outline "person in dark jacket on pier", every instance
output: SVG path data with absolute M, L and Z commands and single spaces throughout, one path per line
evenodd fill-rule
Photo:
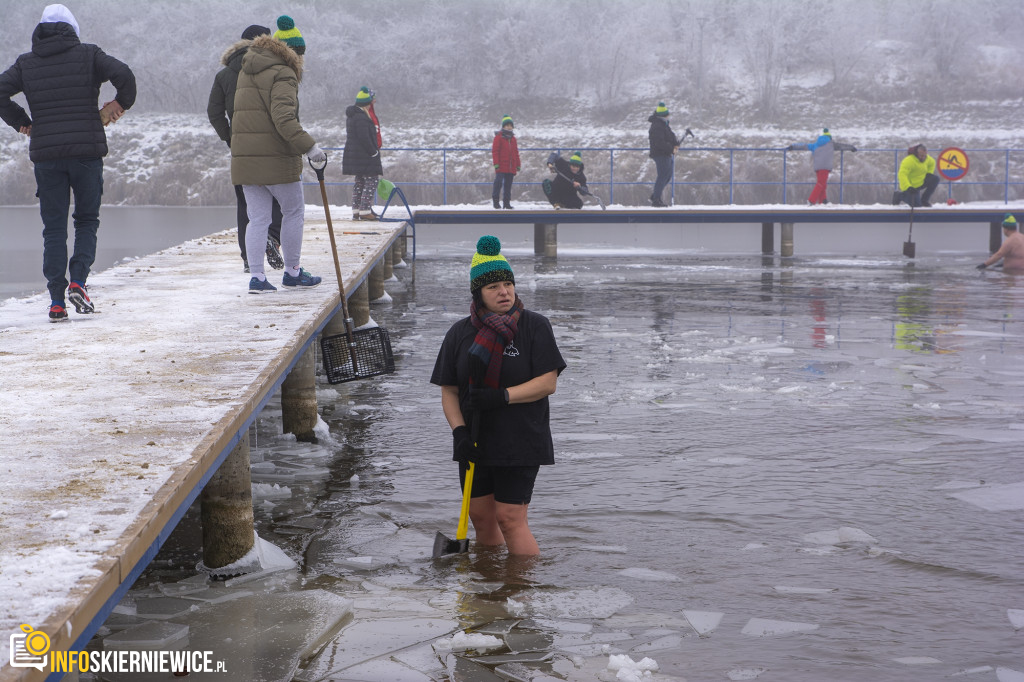
M 380 153 L 382 142 L 379 121 L 374 110 L 375 93 L 364 85 L 357 94 L 355 104 L 346 108 L 346 141 L 343 154 L 342 174 L 355 176 L 352 198 L 352 208 L 353 220 L 377 220 L 378 216 L 372 209 L 374 195 L 376 191 L 379 177 L 383 174 Z
M 647 119 L 651 124 L 649 129 L 650 157 L 655 162 L 657 175 L 651 198 L 651 205 L 655 207 L 666 207 L 662 197 L 664 189 L 671 180 L 673 173 L 673 157 L 682 142 L 674 133 L 668 123 L 669 111 L 664 102 L 659 102 L 654 113 Z
M 542 184 L 543 190 L 549 200 L 555 208 L 566 208 L 581 209 L 584 205 L 579 193 L 587 194 L 589 191 L 580 152 L 574 152 L 568 161 L 562 159 L 558 152 L 554 152 L 548 156 L 547 164 L 550 171 L 556 174 L 554 179 L 545 179 Z
M 499 195 L 503 200 L 503 209 L 513 209 L 510 203 L 511 195 L 511 189 L 514 177 L 521 168 L 521 165 L 516 138 L 513 131 L 514 127 L 513 121 L 510 115 L 505 115 L 501 122 L 501 130 L 495 132 L 492 144 L 492 159 L 495 171 L 495 179 L 493 184 L 492 197 L 494 209 L 499 209 Z
M 321 284 L 321 277 L 312 275 L 300 266 L 305 210 L 301 177 L 304 164 L 303 155 L 314 164 L 326 164 L 327 156 L 299 121 L 298 87 L 302 77 L 305 42 L 291 18 L 285 15 L 278 19 L 278 25 L 286 34 L 284 40 L 267 35 L 256 36 L 243 58 L 235 94 L 231 142 L 231 174 L 233 184 L 243 185 L 249 219 L 246 240 L 251 276 L 248 288 L 249 294 L 261 294 L 278 290 L 266 278 L 263 258 L 271 217 L 273 199 L 278 200 L 282 211 L 282 253 L 285 263 L 281 286 L 293 290 L 311 288 Z
M 835 151 L 856 151 L 855 146 L 845 143 L 834 142 L 831 134 L 828 128 L 824 128 L 821 135 L 813 143 L 803 144 L 794 144 L 787 147 L 787 151 L 806 149 L 812 152 L 812 163 L 816 176 L 816 183 L 808 199 L 808 203 L 812 205 L 828 203 L 827 192 L 827 185 L 829 176 L 834 167 L 834 161 Z
M 230 148 L 231 140 L 231 121 L 234 110 L 234 101 L 238 76 L 241 69 L 242 59 L 255 37 L 272 33 L 269 28 L 258 25 L 251 25 L 244 30 L 239 41 L 230 46 L 221 57 L 222 69 L 216 74 L 209 98 L 207 111 L 209 120 L 220 137 Z M 281 208 L 276 198 L 272 205 L 272 216 L 265 253 L 269 264 L 276 270 L 285 267 L 280 252 Z M 248 220 L 247 207 L 242 186 L 234 185 L 237 208 L 237 237 L 245 272 L 249 272 L 248 260 L 246 250 L 245 237 Z
M 95 258 L 103 180 L 103 158 L 108 152 L 104 126 L 119 119 L 136 101 L 136 80 L 130 68 L 95 45 L 80 41 L 78 23 L 68 8 L 61 4 L 47 5 L 32 35 L 32 51 L 21 55 L 0 77 L 0 118 L 17 131 L 30 137 L 29 156 L 33 163 L 43 226 L 43 270 L 50 296 L 49 318 L 52 323 L 67 320 L 66 300 L 70 300 L 79 314 L 92 313 L 96 308 L 87 293 L 86 281 Z M 71 192 L 74 196 L 74 252 L 69 262 L 67 251 L 67 226 Z M 110 81 L 116 89 L 115 98 L 100 108 L 98 102 L 101 83 Z M 24 92 L 31 115 L 10 98 Z

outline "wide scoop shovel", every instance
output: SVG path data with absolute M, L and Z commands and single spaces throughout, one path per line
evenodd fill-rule
M 458 525 L 455 540 L 450 539 L 438 530 L 435 537 L 432 555 L 434 559 L 454 554 L 467 553 L 469 549 L 468 530 L 468 521 L 472 487 L 475 465 L 471 460 L 468 465 L 464 481 L 463 497 Z M 472 436 L 474 447 L 478 447 L 477 441 L 479 418 L 479 414 L 475 414 L 473 420 Z

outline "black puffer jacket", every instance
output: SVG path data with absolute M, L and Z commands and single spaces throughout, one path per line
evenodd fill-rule
M 570 163 L 560 157 L 555 157 L 553 161 L 557 172 L 552 182 L 550 201 L 566 208 L 582 209 L 583 203 L 574 184 L 578 183 L 585 189 L 587 182 L 582 162 L 578 172 L 573 172 Z
M 651 123 L 649 134 L 650 149 L 649 156 L 652 158 L 663 156 L 671 156 L 679 145 L 680 147 L 680 142 L 671 129 L 666 118 L 655 115 L 651 115 L 648 119 Z
M 346 141 L 343 154 L 342 171 L 345 175 L 367 176 L 372 175 L 383 175 L 382 166 L 379 150 L 377 146 L 376 127 L 369 115 L 363 108 L 355 105 L 351 105 L 346 109 L 347 127 Z
M 241 70 L 243 58 L 252 41 L 247 39 L 238 41 L 225 51 L 221 58 L 221 63 L 224 67 L 216 74 L 209 98 L 207 111 L 209 120 L 217 132 L 220 138 L 230 146 L 231 136 L 231 121 L 234 111 L 234 101 L 238 77 Z
M 134 104 L 136 97 L 136 83 L 134 75 L 127 65 L 107 55 L 96 45 L 81 43 L 73 28 L 64 22 L 38 24 L 32 36 L 32 51 L 19 56 L 15 63 L 0 76 L 0 118 L 17 130 L 31 125 L 30 158 L 33 162 L 72 158 L 93 158 L 105 156 L 108 151 L 104 129 L 99 113 L 99 93 L 101 84 L 109 80 L 116 87 L 116 99 L 126 111 Z M 20 92 L 25 93 L 31 116 L 9 98 Z

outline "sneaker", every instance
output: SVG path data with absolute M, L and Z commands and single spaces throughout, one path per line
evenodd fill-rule
M 72 282 L 68 288 L 68 298 L 75 307 L 77 313 L 82 314 L 86 314 L 94 312 L 95 308 L 88 296 L 86 291 L 86 287 L 76 282 Z
M 259 294 L 277 291 L 277 288 L 267 280 L 261 280 L 256 277 L 251 277 L 249 284 L 249 294 Z
M 283 275 L 282 282 L 282 286 L 289 288 L 312 288 L 317 286 L 323 281 L 321 277 L 312 275 L 305 270 L 300 268 L 299 276 L 294 277 L 286 271 Z
M 271 237 L 268 237 L 265 251 L 268 264 L 274 269 L 283 269 L 285 264 L 281 252 L 279 243 Z
M 49 319 L 51 323 L 55 323 L 64 321 L 68 319 L 67 311 L 62 303 L 52 302 L 52 303 L 49 309 Z

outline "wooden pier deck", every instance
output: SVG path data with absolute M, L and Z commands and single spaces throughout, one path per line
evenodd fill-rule
M 257 296 L 246 293 L 249 275 L 242 272 L 234 230 L 219 233 L 95 273 L 88 282 L 97 313 L 78 316 L 72 308 L 69 321 L 52 325 L 45 317 L 49 298 L 44 294 L 0 303 L 0 561 L 0 681 L 44 679 L 36 669 L 9 666 L 9 638 L 25 623 L 49 635 L 52 651 L 80 649 L 153 556 L 204 485 L 327 322 L 341 306 L 323 211 L 307 210 L 301 265 L 324 280 L 317 289 L 285 290 Z M 403 231 L 403 223 L 334 223 L 346 292 L 350 296 Z M 279 286 L 281 272 L 268 269 L 268 278 Z M 376 234 L 342 234 L 346 229 Z

